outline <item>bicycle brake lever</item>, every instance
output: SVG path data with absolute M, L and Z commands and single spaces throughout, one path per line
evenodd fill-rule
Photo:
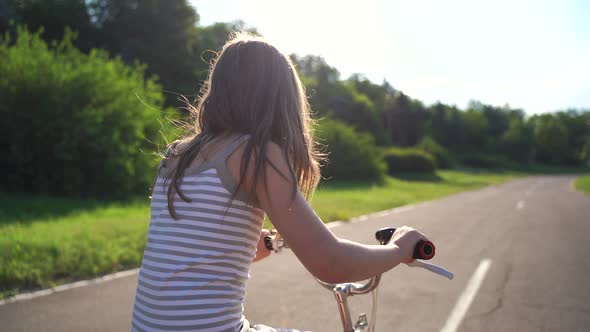
M 272 251 L 276 253 L 280 252 L 283 248 L 289 248 L 285 241 L 284 241 L 282 237 L 274 235 L 270 235 L 272 236 L 266 236 L 264 237 L 265 247 L 270 251 Z
M 415 260 L 410 263 L 405 264 L 411 267 L 420 267 L 445 277 L 451 280 L 454 278 L 454 274 L 451 272 L 441 267 L 434 264 L 425 262 L 420 260 Z

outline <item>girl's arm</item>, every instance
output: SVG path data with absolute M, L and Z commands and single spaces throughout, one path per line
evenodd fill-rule
M 292 185 L 295 179 L 286 179 L 282 176 L 272 167 L 268 166 L 264 177 L 257 186 L 256 195 L 261 206 L 268 215 L 273 224 L 308 271 L 321 280 L 331 283 L 356 281 L 366 279 L 386 271 L 403 262 L 411 261 L 414 245 L 421 239 L 426 239 L 423 235 L 408 227 L 399 227 L 389 245 L 366 245 L 338 238 L 329 230 L 307 202 L 299 191 L 293 198 L 292 191 Z M 267 149 L 267 156 L 282 174 L 289 174 L 287 162 L 283 156 L 278 145 L 270 143 Z M 233 176 L 239 175 L 239 167 L 241 156 L 241 148 L 228 159 L 229 169 Z

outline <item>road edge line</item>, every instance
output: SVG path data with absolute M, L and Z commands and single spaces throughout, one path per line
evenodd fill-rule
M 37 291 L 19 294 L 0 301 L 0 306 L 11 303 L 19 302 L 53 294 L 58 293 L 77 288 L 98 284 L 134 275 L 138 273 L 139 268 L 129 270 L 121 271 L 92 279 L 79 281 L 50 288 Z

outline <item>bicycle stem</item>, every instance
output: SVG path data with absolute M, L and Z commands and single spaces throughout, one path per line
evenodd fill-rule
M 338 308 L 343 326 L 344 332 L 354 332 L 356 327 L 351 324 L 353 324 L 347 300 L 349 296 L 364 294 L 376 289 L 381 279 L 381 274 L 370 279 L 365 284 L 351 283 L 329 284 L 317 279 L 318 282 L 324 287 L 333 291 L 337 302 Z M 371 317 L 371 324 L 369 324 L 369 332 L 374 328 L 374 316 Z M 373 308 L 376 309 L 376 303 L 373 303 Z

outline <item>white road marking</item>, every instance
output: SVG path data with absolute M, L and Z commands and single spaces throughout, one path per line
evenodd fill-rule
M 523 200 L 522 200 L 518 202 L 516 206 L 516 209 L 519 210 L 520 210 L 524 208 L 525 204 Z
M 457 302 L 441 331 L 442 332 L 456 332 L 475 297 L 492 263 L 491 259 L 483 259 L 480 263 Z
M 356 217 L 351 219 L 350 222 L 355 223 L 361 222 L 366 220 L 370 218 L 369 217 L 368 215 L 362 215 L 358 217 Z
M 351 218 L 348 222 L 344 221 L 335 221 L 325 224 L 329 229 L 337 227 L 350 223 L 352 224 L 365 221 L 371 218 L 378 217 L 376 218 L 385 217 L 394 214 L 401 213 L 413 210 L 417 207 L 423 207 L 428 205 L 428 203 L 422 203 L 418 204 L 402 206 L 386 210 L 379 211 Z
M 398 208 L 395 209 L 390 212 L 394 213 L 400 213 L 409 211 L 414 209 L 415 207 L 415 205 L 408 205 L 410 206 L 405 206 Z
M 374 214 L 374 216 L 379 217 L 384 217 L 390 214 L 391 212 L 390 210 L 386 210 L 384 211 L 378 212 Z
M 98 284 L 109 281 L 137 274 L 139 270 L 138 268 L 135 269 L 118 272 L 93 279 L 89 280 L 85 280 L 63 285 L 48 289 L 27 293 L 20 294 L 10 298 L 4 300 L 0 300 L 0 306 L 6 304 L 20 301 L 33 299 L 39 297 L 61 292 L 72 289 L 91 285 L 94 284 Z
M 343 225 L 346 222 L 340 221 L 334 221 L 329 223 L 328 224 L 327 222 L 326 227 L 330 229 Z

